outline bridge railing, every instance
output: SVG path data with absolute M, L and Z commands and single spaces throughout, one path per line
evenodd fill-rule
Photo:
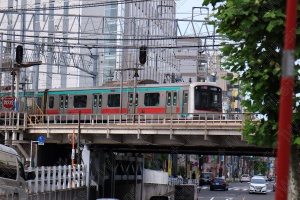
M 242 124 L 245 117 L 245 113 L 235 113 L 230 115 L 230 117 L 224 117 L 225 114 L 207 113 L 200 113 L 196 115 L 189 113 L 184 114 L 80 114 L 80 122 L 83 124 L 184 124 L 188 123 L 207 124 L 214 124 L 218 123 L 227 124 Z M 28 125 L 32 125 L 55 124 L 77 124 L 79 120 L 79 114 L 58 114 L 56 115 L 29 115 L 36 119 L 44 119 L 42 120 L 33 120 L 28 122 Z
M 26 125 L 27 119 L 26 121 L 27 115 L 26 113 L 14 112 L 8 112 L 4 111 L 6 112 L 0 112 L 0 130 L 16 130 L 25 129 L 27 124 Z
M 85 186 L 86 186 L 86 166 L 84 165 L 70 166 L 72 165 L 68 165 L 63 166 L 47 166 L 37 167 L 33 170 L 31 171 L 35 171 L 36 177 L 33 181 L 28 181 L 28 194 L 35 193 L 46 192 L 75 188 L 79 188 Z

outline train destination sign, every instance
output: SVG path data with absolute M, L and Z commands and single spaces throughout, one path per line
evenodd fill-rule
M 10 96 L 6 96 L 2 98 L 2 103 L 3 107 L 7 108 L 8 109 L 12 109 L 14 106 L 14 97 Z

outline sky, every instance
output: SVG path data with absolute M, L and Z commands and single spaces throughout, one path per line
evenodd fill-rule
M 177 14 L 177 18 L 180 19 L 191 19 L 192 13 L 192 8 L 195 7 L 202 7 L 203 0 L 175 0 L 175 1 L 177 5 L 177 11 L 176 9 Z M 200 9 L 194 9 L 195 14 L 199 13 Z M 209 9 L 210 14 L 212 9 L 210 6 Z

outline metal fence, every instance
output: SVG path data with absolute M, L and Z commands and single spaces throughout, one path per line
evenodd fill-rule
M 28 194 L 35 193 L 42 193 L 60 190 L 74 189 L 79 188 L 86 186 L 86 166 L 84 165 L 73 166 L 69 165 L 68 166 L 64 166 L 38 167 L 34 169 L 36 176 L 35 180 L 28 181 Z

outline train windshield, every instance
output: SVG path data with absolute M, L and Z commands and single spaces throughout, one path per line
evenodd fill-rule
M 195 96 L 195 110 L 200 110 L 217 111 L 221 112 L 222 110 L 222 92 L 220 88 L 212 86 L 196 86 L 194 90 Z

